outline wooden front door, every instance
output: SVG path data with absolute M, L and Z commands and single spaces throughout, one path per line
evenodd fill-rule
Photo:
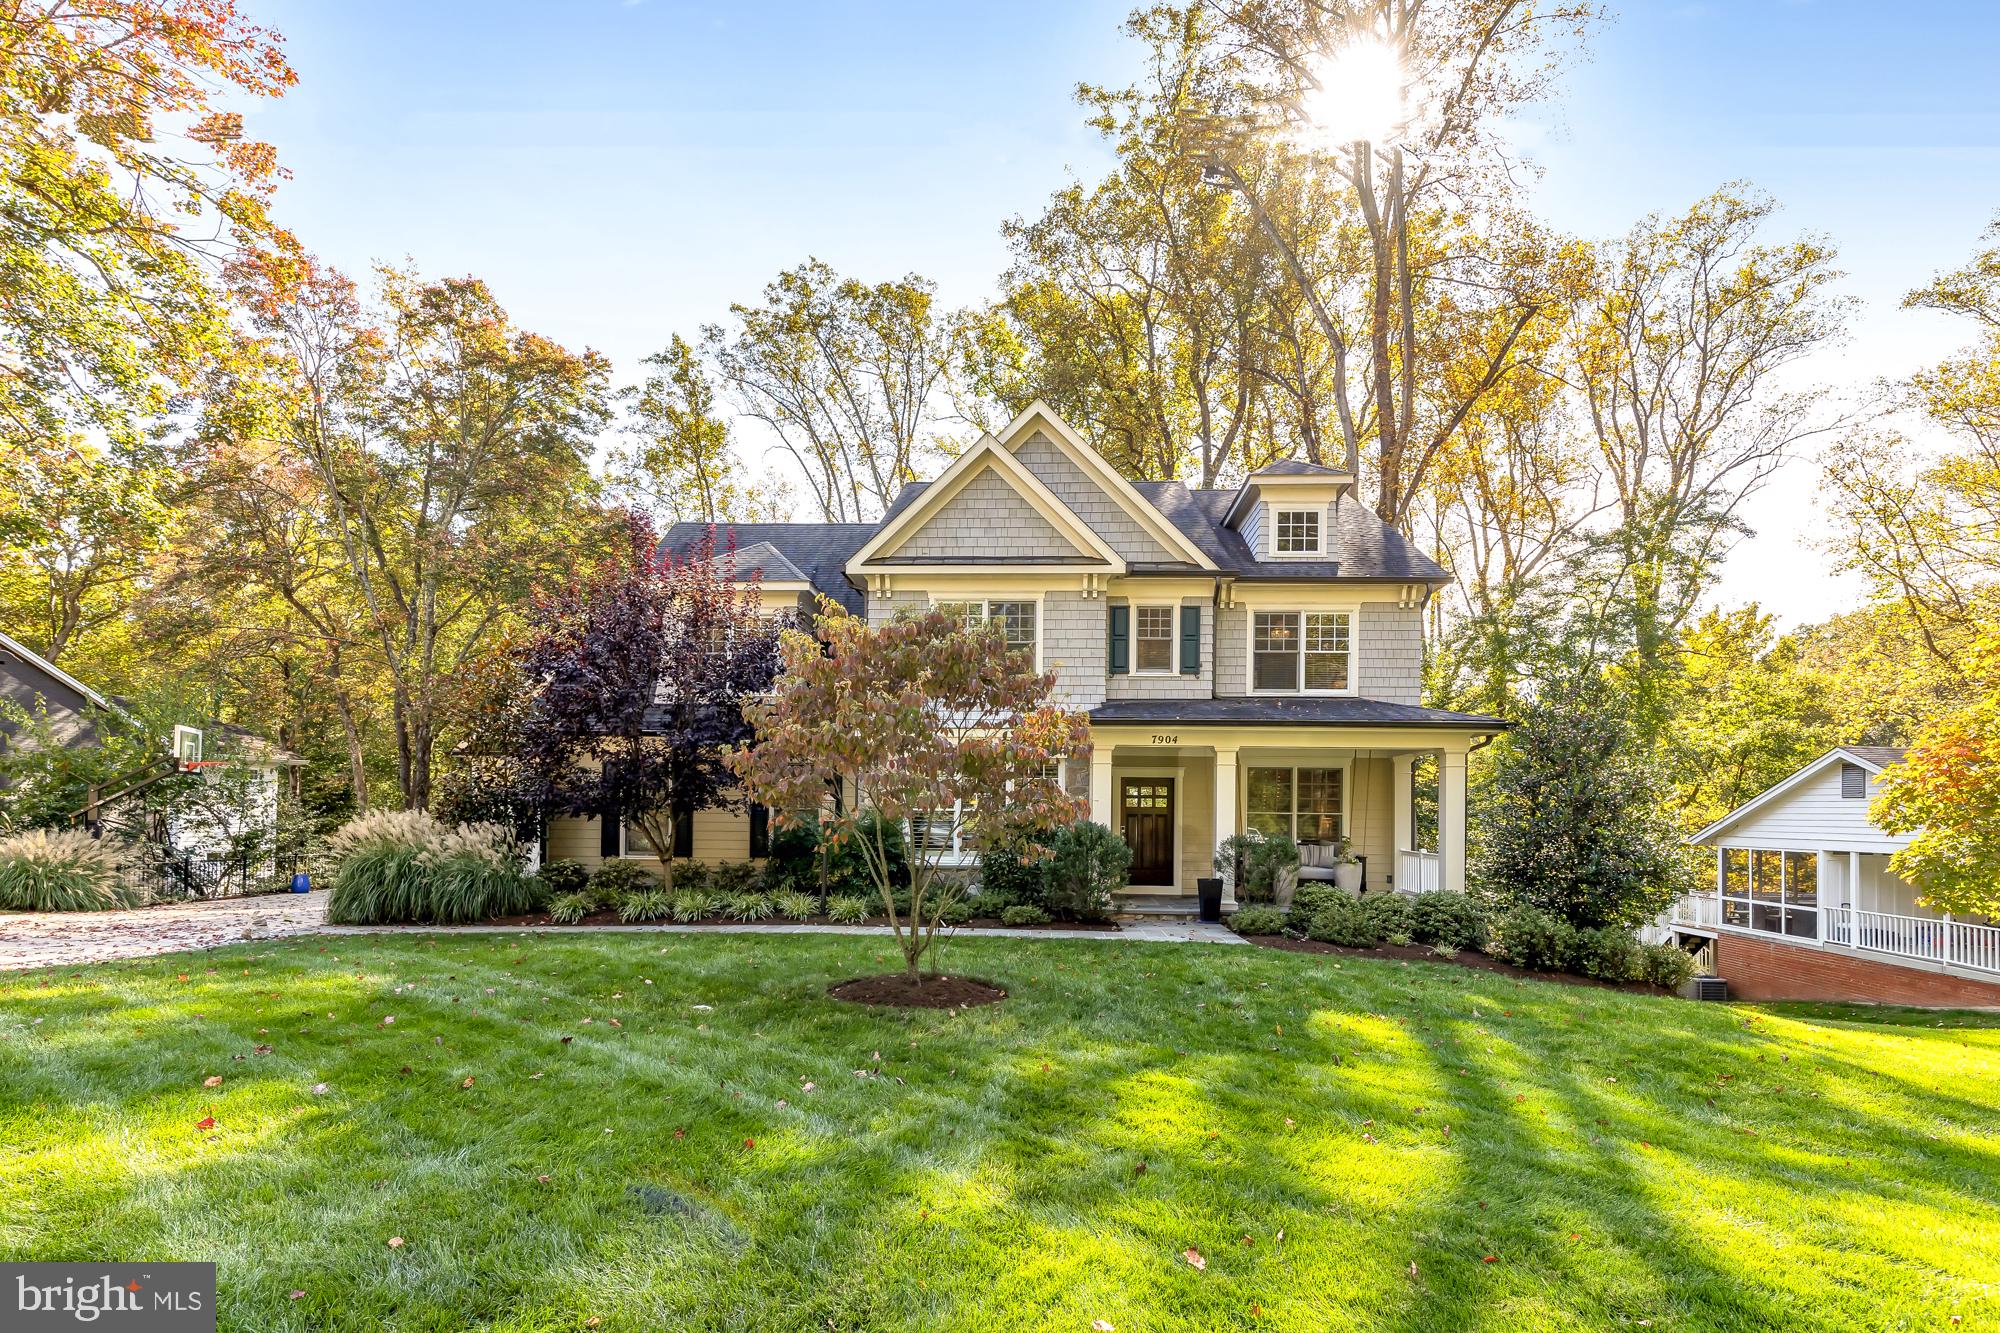
M 1120 783 L 1121 835 L 1134 852 L 1127 880 L 1133 886 L 1166 887 L 1174 884 L 1175 779 L 1159 777 L 1126 777 Z

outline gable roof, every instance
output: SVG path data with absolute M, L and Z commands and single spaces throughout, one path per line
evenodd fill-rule
M 1308 477 L 1347 478 L 1348 474 L 1344 470 L 1301 460 L 1281 459 L 1276 460 L 1249 474 L 1250 479 L 1265 477 Z
M 662 539 L 662 548 L 681 555 L 694 549 L 713 532 L 719 543 L 733 540 L 740 552 L 761 544 L 774 548 L 815 589 L 838 600 L 851 613 L 865 616 L 866 606 L 864 595 L 845 576 L 844 568 L 849 557 L 878 529 L 875 523 L 720 523 L 683 522 L 672 525 Z
M 8 658 L 64 685 L 98 707 L 122 715 L 126 711 L 106 696 L 60 668 L 6 633 L 0 631 L 0 662 Z
M 710 563 L 719 564 L 728 562 L 732 582 L 748 582 L 754 579 L 766 584 L 792 583 L 809 584 L 808 576 L 767 539 L 717 554 Z
M 1000 431 L 1000 440 L 1010 452 L 1032 437 L 1038 428 L 1124 511 L 1167 550 L 1178 552 L 1197 568 L 1213 568 L 1212 559 L 1177 526 L 1165 517 L 1141 490 L 1092 447 L 1039 398 Z
M 909 487 L 897 496 L 899 503 L 846 563 L 849 577 L 892 553 L 976 478 L 993 470 L 1066 541 L 1084 555 L 1086 563 L 1101 563 L 1115 572 L 1124 573 L 1127 562 L 997 439 L 988 433 L 951 463 L 938 478 L 902 504 Z M 960 563 L 949 559 L 924 561 L 933 564 Z
M 1838 763 L 1856 763 L 1875 776 L 1902 760 L 1906 752 L 1902 747 L 1865 746 L 1839 746 L 1828 751 L 1711 824 L 1684 839 L 1685 845 L 1699 845 L 1719 835 L 1741 820 L 1790 793 L 1818 774 Z

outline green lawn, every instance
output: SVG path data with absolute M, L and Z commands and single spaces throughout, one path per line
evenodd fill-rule
M 1536 1329 L 1925 1328 L 2000 1324 L 2000 1019 L 1705 1005 L 1530 983 L 1448 966 L 1378 964 L 1239 948 L 1005 940 L 954 943 L 946 964 L 1012 988 L 1003 1005 L 958 1014 L 862 1010 L 824 998 L 827 982 L 890 966 L 886 942 L 828 936 L 321 937 L 59 972 L 0 975 L 0 1255 L 15 1259 L 216 1259 L 223 1327 L 237 1329 L 1091 1329 Z

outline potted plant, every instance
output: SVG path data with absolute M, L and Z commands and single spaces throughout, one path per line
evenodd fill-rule
M 1363 869 L 1361 861 L 1352 853 L 1351 846 L 1345 839 L 1338 844 L 1334 865 L 1334 883 L 1345 892 L 1358 893 L 1362 887 Z
M 1214 863 L 1221 883 L 1235 884 L 1239 902 L 1271 903 L 1281 909 L 1287 908 L 1295 890 L 1300 857 L 1298 845 L 1287 835 L 1251 831 L 1233 835 L 1219 843 Z

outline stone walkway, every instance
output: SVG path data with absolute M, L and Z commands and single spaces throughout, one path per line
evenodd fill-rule
M 270 939 L 309 933 L 323 928 L 327 894 L 316 892 L 307 895 L 281 894 L 203 900 L 100 913 L 0 914 L 0 970 L 71 965 L 213 947 L 245 940 Z
M 0 970 L 74 965 L 212 947 L 243 941 L 316 933 L 339 934 L 398 933 L 524 933 L 537 928 L 513 926 L 412 926 L 338 927 L 325 925 L 325 892 L 304 895 L 281 894 L 162 905 L 126 911 L 96 913 L 0 914 Z M 1220 925 L 1193 922 L 1139 920 L 1126 923 L 1123 929 L 963 929 L 954 933 L 961 938 L 1067 939 L 1142 942 L 1244 944 L 1243 939 Z M 887 926 L 714 924 L 684 925 L 664 923 L 543 928 L 545 934 L 594 933 L 702 934 L 709 933 L 827 934 L 889 936 Z

